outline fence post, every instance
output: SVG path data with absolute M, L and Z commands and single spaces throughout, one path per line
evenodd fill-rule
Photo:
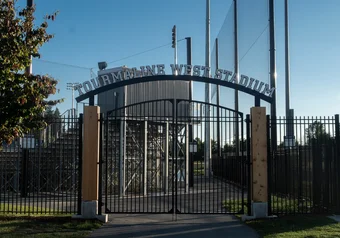
M 272 192 L 271 188 L 272 182 L 272 159 L 270 137 L 270 117 L 268 114 L 266 117 L 266 123 L 267 141 L 267 165 L 268 183 L 268 215 L 271 215 L 272 213 L 271 200 Z
M 268 137 L 267 139 L 268 128 L 266 112 L 266 107 L 252 107 L 251 110 L 251 160 L 252 166 L 251 181 L 251 185 L 250 183 L 252 194 L 251 192 L 252 203 L 251 216 L 243 216 L 242 218 L 243 220 L 260 218 L 268 217 L 268 150 Z
M 103 156 L 104 156 L 103 150 L 104 136 L 104 126 L 103 128 L 104 120 L 104 113 L 101 113 L 100 116 L 100 134 L 99 141 L 100 139 L 99 146 L 99 164 L 98 162 L 99 170 L 99 175 L 98 194 L 98 215 L 102 215 L 102 175 L 103 175 L 102 172 Z
M 335 117 L 335 129 L 336 147 L 335 166 L 334 173 L 336 177 L 335 178 L 335 189 L 334 189 L 336 205 L 336 212 L 340 212 L 340 177 L 339 173 L 340 165 L 340 131 L 339 114 L 336 114 Z
M 251 201 L 252 195 L 251 197 L 252 191 L 252 184 L 251 165 L 252 167 L 251 158 L 251 136 L 250 132 L 251 128 L 250 121 L 250 116 L 248 113 L 246 116 L 246 140 L 247 146 L 246 144 L 247 150 L 247 158 L 246 162 L 247 168 L 247 180 L 248 184 L 247 203 L 248 216 L 251 216 Z
M 108 220 L 108 216 L 98 214 L 98 203 L 99 181 L 99 170 L 100 142 L 100 108 L 96 106 L 86 106 L 84 109 L 84 130 L 82 158 L 83 161 L 82 166 L 82 194 L 81 211 L 81 215 L 77 215 L 73 216 L 74 218 L 87 219 L 98 219 L 102 221 L 107 222 Z
M 81 215 L 81 210 L 82 192 L 82 161 L 83 139 L 83 114 L 80 114 L 79 118 L 78 131 L 79 129 L 78 147 L 78 157 L 79 155 L 78 162 L 78 202 L 77 215 Z

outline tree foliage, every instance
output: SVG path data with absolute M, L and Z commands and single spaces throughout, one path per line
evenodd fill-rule
M 47 75 L 33 75 L 25 70 L 31 63 L 30 56 L 36 57 L 40 57 L 39 50 L 42 45 L 52 39 L 53 35 L 47 33 L 48 21 L 50 19 L 54 20 L 56 13 L 46 16 L 42 23 L 38 26 L 34 25 L 34 19 L 35 6 L 21 9 L 16 9 L 16 0 L 0 0 L 0 32 L 1 36 L 0 41 L 0 140 L 9 144 L 17 137 L 21 137 L 26 133 L 32 129 L 38 129 L 46 126 L 46 122 L 43 118 L 43 113 L 48 106 L 55 105 L 62 100 L 48 100 L 49 96 L 56 93 L 57 80 Z
M 312 140 L 318 141 L 320 143 L 324 142 L 330 139 L 331 137 L 329 133 L 327 133 L 323 123 L 316 121 L 313 122 L 313 123 L 309 125 L 305 132 L 307 138 L 307 142 L 310 143 L 311 143 Z

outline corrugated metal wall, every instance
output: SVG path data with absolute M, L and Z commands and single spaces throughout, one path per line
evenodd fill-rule
M 101 108 L 101 112 L 105 112 L 116 109 L 116 104 L 118 108 L 124 105 L 129 105 L 133 104 L 152 100 L 173 99 L 184 99 L 189 100 L 189 82 L 173 81 L 162 81 L 160 82 L 150 82 L 142 83 L 126 86 L 126 104 L 125 102 L 124 87 L 102 93 L 98 95 L 98 104 Z M 149 115 L 141 115 L 141 111 L 137 112 L 135 109 L 127 110 L 126 113 L 133 116 L 141 116 L 145 117 L 150 116 L 172 116 L 172 108 L 169 104 L 169 107 L 164 107 L 164 103 L 156 103 L 148 106 L 153 108 L 144 108 L 143 111 L 148 112 Z M 189 113 L 189 106 L 181 103 L 181 107 L 178 111 L 182 114 L 187 111 L 189 116 Z M 183 107 L 187 107 L 188 109 L 186 111 Z M 99 75 L 101 75 L 101 71 L 99 71 Z

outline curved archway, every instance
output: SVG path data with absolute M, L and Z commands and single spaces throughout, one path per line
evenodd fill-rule
M 217 85 L 237 90 L 246 93 L 255 97 L 255 101 L 260 102 L 258 101 L 263 100 L 271 104 L 273 100 L 272 97 L 266 95 L 260 91 L 255 90 L 252 88 L 248 87 L 228 81 L 226 81 L 219 79 L 205 77 L 186 75 L 157 75 L 154 76 L 139 77 L 127 80 L 124 80 L 99 87 L 95 89 L 82 94 L 77 97 L 76 100 L 78 102 L 88 99 L 94 98 L 94 96 L 100 93 L 125 86 L 142 83 L 148 82 L 159 81 L 188 81 L 186 82 L 192 81 L 197 82 L 208 83 Z

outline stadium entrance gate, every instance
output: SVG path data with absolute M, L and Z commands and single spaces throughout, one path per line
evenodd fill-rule
M 99 193 L 99 202 L 102 206 L 102 212 L 109 213 L 180 213 L 185 214 L 204 213 L 219 213 L 242 214 L 247 210 L 250 214 L 250 194 L 249 190 L 250 168 L 249 138 L 249 117 L 246 121 L 243 114 L 228 108 L 198 101 L 174 99 L 161 99 L 133 104 L 113 110 L 101 116 L 101 150 L 99 174 L 100 178 Z M 205 149 L 205 123 L 210 123 L 211 150 Z M 206 152 L 211 151 L 211 156 Z M 244 125 L 247 129 L 245 134 Z

